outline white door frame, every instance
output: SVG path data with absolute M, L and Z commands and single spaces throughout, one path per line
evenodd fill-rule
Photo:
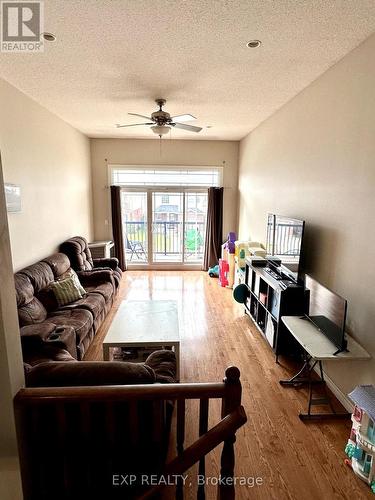
M 125 186 L 121 186 L 121 192 L 142 192 L 147 194 L 147 251 L 148 263 L 131 263 L 127 262 L 127 266 L 133 270 L 139 270 L 146 269 L 151 270 L 155 269 L 182 270 L 202 270 L 202 264 L 184 262 L 185 254 L 185 243 L 184 239 L 186 219 L 186 198 L 185 194 L 191 192 L 196 193 L 198 192 L 207 193 L 208 188 L 196 187 L 190 186 L 186 187 L 182 186 L 146 186 L 142 185 L 138 186 Z M 179 193 L 183 193 L 183 212 L 182 243 L 182 262 L 153 262 L 153 255 L 152 221 L 152 196 L 153 192 Z

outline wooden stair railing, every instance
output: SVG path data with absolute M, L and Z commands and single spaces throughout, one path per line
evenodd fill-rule
M 228 448 L 225 448 L 225 442 L 233 443 L 233 437 L 237 431 L 247 420 L 244 408 L 241 406 L 225 417 L 216 425 L 191 445 L 180 455 L 167 464 L 162 474 L 166 478 L 181 475 L 193 466 L 197 462 L 199 461 L 220 444 L 224 442 L 222 458 L 222 463 L 227 464 L 227 458 L 229 458 L 228 465 L 226 469 L 226 475 L 221 474 L 221 478 L 225 477 L 228 478 L 233 476 L 233 470 L 228 474 L 229 468 L 234 465 L 232 458 L 232 453 L 230 452 L 228 457 L 224 456 L 228 453 Z M 227 489 L 223 483 L 218 492 L 218 498 L 221 500 L 229 500 L 234 498 L 234 488 Z M 151 498 L 157 493 L 164 488 L 164 485 L 157 485 L 140 497 L 140 500 L 145 500 Z M 204 490 L 198 489 L 198 499 L 203 494 L 204 496 Z M 201 475 L 201 468 L 198 473 Z
M 105 440 L 105 467 L 107 474 L 113 469 L 111 450 L 115 451 L 119 423 L 116 419 L 116 408 L 119 403 L 127 403 L 129 408 L 128 429 L 126 429 L 135 448 L 140 437 L 138 403 L 148 401 L 152 406 L 152 442 L 157 444 L 161 434 L 160 419 L 156 417 L 165 401 L 172 400 L 177 401 L 176 431 L 177 456 L 164 466 L 164 475 L 180 476 L 198 461 L 199 474 L 205 475 L 205 456 L 218 445 L 222 443 L 220 478 L 217 495 L 219 500 L 231 500 L 235 497 L 234 482 L 227 479 L 233 477 L 235 464 L 234 447 L 236 431 L 246 422 L 246 415 L 241 403 L 240 371 L 235 367 L 229 367 L 226 371 L 226 377 L 222 383 L 191 383 L 151 385 L 39 388 L 28 388 L 19 390 L 14 402 L 23 489 L 25 500 L 51 498 L 51 492 L 47 491 L 43 482 L 46 472 L 43 468 L 44 452 L 45 448 L 35 449 L 39 431 L 43 432 L 43 426 L 39 421 L 46 416 L 43 412 L 47 407 L 48 415 L 56 415 L 56 429 L 52 426 L 49 430 L 52 435 L 52 445 L 57 457 L 62 457 L 63 477 L 63 492 L 57 498 L 66 499 L 75 498 L 71 475 L 74 464 L 69 464 L 66 441 L 71 432 L 71 415 L 72 407 L 77 413 L 77 418 L 82 424 L 80 437 L 79 452 L 86 446 L 85 462 L 82 473 L 82 481 L 86 481 L 88 489 L 95 472 L 95 464 L 90 463 L 95 455 L 95 441 L 98 435 L 92 409 L 100 404 L 105 410 L 105 425 L 102 430 Z M 199 399 L 199 439 L 184 450 L 186 414 L 186 400 Z M 221 399 L 222 403 L 221 420 L 208 431 L 209 399 Z M 157 486 L 144 492 L 138 498 L 152 498 L 160 492 L 162 486 Z M 178 481 L 176 487 L 176 499 L 183 499 L 183 481 Z M 197 500 L 203 500 L 205 496 L 204 486 L 198 486 Z M 135 498 L 128 495 L 121 498 Z M 106 498 L 112 498 L 110 492 Z

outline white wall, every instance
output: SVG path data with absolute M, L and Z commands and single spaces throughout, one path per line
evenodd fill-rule
M 1 162 L 0 158 L 0 282 L 0 408 L 0 498 L 5 500 L 9 498 L 15 500 L 22 497 L 14 417 L 13 404 L 13 397 L 24 384 L 24 379 L 20 338 L 18 324 L 11 255 L 7 221 Z
M 224 208 L 223 237 L 229 232 L 237 229 L 237 202 L 238 194 L 237 190 L 238 174 L 238 142 L 228 141 L 199 141 L 162 139 L 162 154 L 160 155 L 160 147 L 159 140 L 91 139 L 91 155 L 93 182 L 94 223 L 96 240 L 112 238 L 111 228 L 105 224 L 106 220 L 110 221 L 110 210 L 108 184 L 108 179 L 106 158 L 109 164 L 155 165 L 215 166 L 224 167 Z
M 91 180 L 89 139 L 0 78 L 0 148 L 3 162 L 4 182 L 20 184 L 22 193 L 22 213 L 8 213 L 13 262 L 15 271 L 53 253 L 64 240 L 75 235 L 82 235 L 91 239 L 92 233 Z
M 306 248 L 307 270 L 319 280 L 348 299 L 348 328 L 362 345 L 375 356 L 375 178 L 375 36 L 372 36 L 241 141 L 240 150 L 239 188 L 240 192 L 239 211 L 240 236 L 265 241 L 266 212 L 274 212 L 306 220 Z M 328 363 L 327 372 L 342 391 L 347 392 L 359 383 L 375 383 L 375 362 Z

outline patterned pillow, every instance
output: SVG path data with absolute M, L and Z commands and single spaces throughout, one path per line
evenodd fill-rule
M 82 296 L 86 295 L 87 293 L 86 291 L 81 284 L 78 276 L 75 271 L 71 268 L 70 269 L 61 275 L 57 280 L 57 281 L 61 281 L 66 279 L 68 278 L 72 278 Z
M 60 307 L 80 299 L 82 299 L 82 295 L 72 277 L 63 280 L 57 281 L 51 284 L 51 287 L 55 295 L 57 302 Z

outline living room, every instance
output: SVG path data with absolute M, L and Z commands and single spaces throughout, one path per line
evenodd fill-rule
M 25 498 L 30 498 L 31 474 L 21 456 L 28 456 L 19 438 L 32 431 L 14 420 L 14 397 L 23 389 L 21 405 L 17 419 L 33 398 L 72 398 L 78 390 L 82 401 L 104 397 L 141 399 L 153 391 L 163 391 L 166 400 L 174 399 L 169 454 L 177 447 L 179 478 L 164 495 L 200 496 L 228 498 L 334 498 L 371 497 L 371 482 L 354 474 L 344 450 L 351 432 L 350 418 L 303 421 L 298 414 L 304 411 L 310 394 L 302 382 L 287 388 L 279 384 L 299 370 L 301 358 L 281 355 L 278 363 L 257 323 L 233 297 L 233 290 L 207 275 L 207 267 L 218 263 L 222 245 L 232 231 L 239 241 L 267 243 L 267 215 L 275 214 L 304 222 L 302 282 L 306 274 L 345 301 L 347 339 L 363 350 L 363 356 L 339 355 L 322 363 L 330 400 L 339 414 L 353 411 L 355 401 L 348 396 L 358 386 L 375 384 L 374 298 L 370 290 L 375 277 L 372 262 L 374 239 L 370 215 L 374 210 L 374 161 L 375 5 L 373 1 L 295 2 L 167 2 L 41 1 L 45 13 L 39 35 L 44 45 L 18 51 L 10 41 L 0 52 L 0 144 L 2 175 L 1 196 L 0 397 L 1 498 L 22 498 L 20 464 Z M 58 282 L 72 266 L 88 296 L 81 309 L 67 303 L 62 310 L 92 319 L 85 335 L 75 332 L 53 311 L 37 317 L 27 340 L 20 296 L 27 296 L 31 280 L 33 300 L 40 300 L 38 281 Z M 118 335 L 128 336 L 127 355 L 132 356 L 131 328 L 147 332 L 147 345 L 166 345 L 160 368 L 153 354 L 133 372 L 131 358 L 126 359 L 133 382 L 121 382 L 125 369 L 117 368 L 118 383 L 88 370 L 105 370 L 126 347 L 114 347 Z M 46 342 L 53 357 L 39 364 L 73 365 L 70 393 L 52 372 L 42 384 L 24 370 L 24 362 L 34 370 L 35 356 L 24 359 L 29 347 L 43 329 L 46 322 L 55 325 Z M 88 254 L 89 243 L 115 241 L 99 265 Z M 133 489 L 114 485 L 128 470 L 111 471 L 115 494 L 132 499 Z M 199 456 L 189 468 L 179 469 L 198 439 Z M 213 215 L 210 193 L 221 191 L 221 215 Z M 77 342 L 66 343 L 64 356 L 51 345 L 74 333 Z M 218 446 L 202 453 L 217 424 Z M 217 486 L 219 476 L 233 478 L 235 485 Z M 247 268 L 262 274 L 262 268 L 250 259 Z M 76 498 L 69 484 L 60 498 Z M 15 207 L 9 208 L 9 189 L 16 194 Z M 219 221 L 220 241 L 215 242 L 214 225 Z M 231 435 L 224 438 L 224 426 L 233 424 Z M 205 488 L 197 483 L 198 475 L 206 476 Z M 226 412 L 221 415 L 218 400 L 222 399 Z M 82 497 L 96 493 L 77 489 Z M 82 431 L 82 443 L 91 438 Z M 214 248 L 214 260 L 206 248 Z M 111 187 L 118 187 L 118 199 Z

